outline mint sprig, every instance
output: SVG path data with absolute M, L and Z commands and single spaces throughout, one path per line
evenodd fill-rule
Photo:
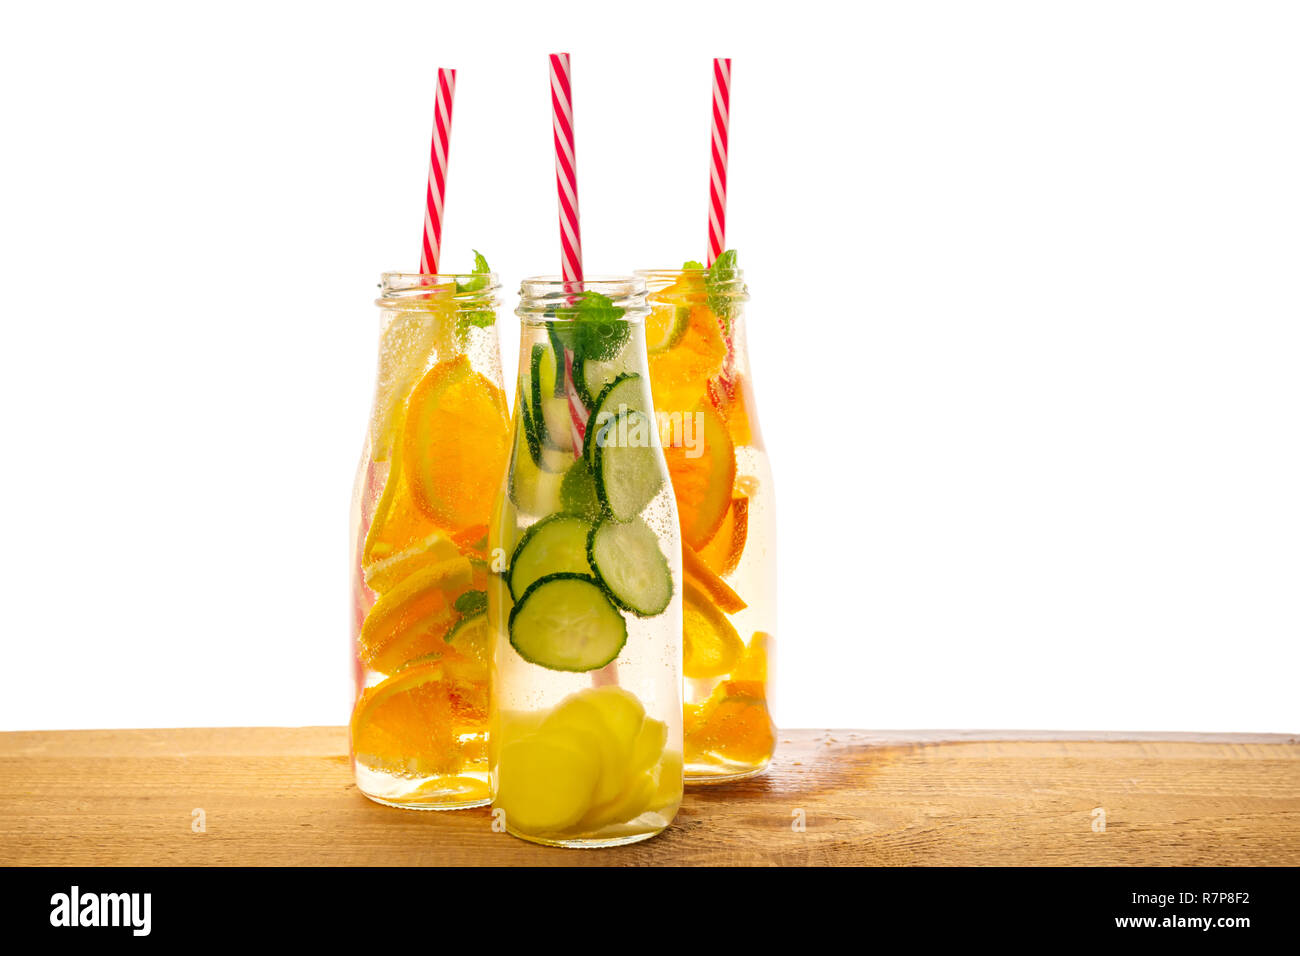
M 471 273 L 476 277 L 466 280 L 456 280 L 456 291 L 457 295 L 474 293 L 486 289 L 489 281 L 488 276 L 491 270 L 486 258 L 476 250 L 472 250 L 474 255 L 474 265 Z M 458 338 L 463 346 L 467 342 L 470 327 L 486 328 L 495 324 L 495 313 L 491 310 L 474 310 L 458 315 L 456 329 Z
M 735 311 L 730 292 L 724 287 L 729 283 L 734 281 L 738 270 L 736 249 L 727 249 L 720 254 L 709 269 L 705 277 L 708 305 L 722 324 L 726 336 L 730 338 L 732 331 L 731 326 Z
M 625 310 L 614 304 L 612 299 L 602 294 L 588 290 L 575 294 L 573 304 L 558 307 L 551 313 L 554 318 L 568 321 L 563 324 L 553 326 L 556 335 L 565 346 L 587 359 L 603 361 L 613 358 L 622 348 L 630 336 L 630 326 L 623 318 Z

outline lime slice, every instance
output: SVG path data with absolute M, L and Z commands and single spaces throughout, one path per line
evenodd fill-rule
M 683 338 L 690 324 L 690 309 L 685 306 L 665 304 L 655 304 L 651 315 L 646 321 L 647 350 L 651 354 L 659 354 L 667 351 L 673 347 Z

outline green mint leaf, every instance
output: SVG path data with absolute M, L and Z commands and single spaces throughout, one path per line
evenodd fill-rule
M 721 322 L 726 336 L 731 337 L 731 325 L 734 315 L 734 308 L 729 295 L 724 286 L 735 279 L 738 256 L 736 250 L 728 249 L 721 253 L 710 268 L 705 278 L 705 283 L 708 294 L 708 305 Z
M 495 324 L 495 313 L 490 310 L 476 310 L 464 312 L 458 315 L 456 327 L 457 337 L 462 345 L 466 344 L 470 328 L 489 328 Z M 472 250 L 475 259 L 472 274 L 479 277 L 463 281 L 456 280 L 456 294 L 467 294 L 482 291 L 488 286 L 490 267 L 485 257 L 476 250 Z
M 705 267 L 701 262 L 693 260 L 687 260 L 682 267 L 682 271 L 704 271 Z
M 609 297 L 593 291 L 576 293 L 574 305 L 557 307 L 551 314 L 557 319 L 570 321 L 552 327 L 554 336 L 566 347 L 587 359 L 603 361 L 613 358 L 622 348 L 630 336 L 631 326 L 623 319 L 624 309 L 615 305 Z
M 457 279 L 456 286 L 457 293 L 466 293 L 479 291 L 487 287 L 488 279 L 488 274 L 491 270 L 484 256 L 476 250 L 472 250 L 474 255 L 474 266 L 472 270 L 472 274 L 482 277 L 462 281 Z
M 455 600 L 454 605 L 457 611 L 466 616 L 476 613 L 485 609 L 487 605 L 487 595 L 485 590 L 471 590 L 463 593 Z

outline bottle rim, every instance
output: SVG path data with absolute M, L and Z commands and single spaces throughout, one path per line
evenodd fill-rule
M 416 308 L 427 309 L 435 302 L 454 302 L 459 309 L 473 309 L 496 308 L 501 302 L 498 294 L 502 287 L 496 272 L 480 273 L 419 273 L 385 272 L 380 277 L 380 296 L 374 303 L 384 309 Z M 476 288 L 461 289 L 472 283 L 484 283 Z
M 564 321 L 568 318 L 557 314 L 558 310 L 570 307 L 578 294 L 589 292 L 608 297 L 614 306 L 623 310 L 623 321 L 638 322 L 650 311 L 646 299 L 646 285 L 644 279 L 631 275 L 604 275 L 588 276 L 581 280 L 567 280 L 558 275 L 538 275 L 521 280 L 517 316 L 531 322 Z
M 677 283 L 684 278 L 694 278 L 700 280 L 700 289 L 698 293 L 688 292 L 678 294 L 693 298 L 697 294 L 701 297 L 724 297 L 729 301 L 744 302 L 750 299 L 749 293 L 744 281 L 744 274 L 742 269 L 729 270 L 725 279 L 717 279 L 705 290 L 703 282 L 709 275 L 709 269 L 654 268 L 634 270 L 633 274 L 646 282 L 648 294 L 652 298 L 658 293 Z

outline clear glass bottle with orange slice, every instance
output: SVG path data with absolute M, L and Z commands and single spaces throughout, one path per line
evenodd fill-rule
M 489 535 L 495 570 L 489 589 L 489 617 L 494 635 L 490 740 L 494 812 L 502 812 L 507 832 L 537 843 L 577 847 L 615 846 L 653 837 L 672 821 L 682 796 L 681 622 L 683 601 L 678 520 L 654 417 L 641 328 L 646 313 L 644 282 L 628 278 L 565 283 L 557 279 L 526 279 L 520 292 L 521 345 L 512 457 Z
M 726 251 L 708 268 L 689 262 L 682 269 L 638 271 L 648 285 L 651 313 L 645 324 L 648 366 L 661 435 L 681 523 L 684 576 L 683 641 L 685 777 L 688 783 L 724 782 L 760 773 L 770 761 L 777 743 L 771 709 L 776 604 L 775 527 L 771 469 L 759 429 L 747 351 L 744 307 L 749 297 L 734 251 Z
M 480 255 L 474 273 L 462 275 L 385 274 L 382 279 L 380 348 L 375 399 L 352 502 L 352 625 L 356 696 L 350 727 L 354 775 L 360 791 L 377 802 L 412 809 L 452 809 L 486 804 L 489 797 L 487 746 L 489 642 L 486 608 L 488 578 L 487 527 L 509 450 L 509 419 L 502 385 L 497 320 L 499 284 Z

